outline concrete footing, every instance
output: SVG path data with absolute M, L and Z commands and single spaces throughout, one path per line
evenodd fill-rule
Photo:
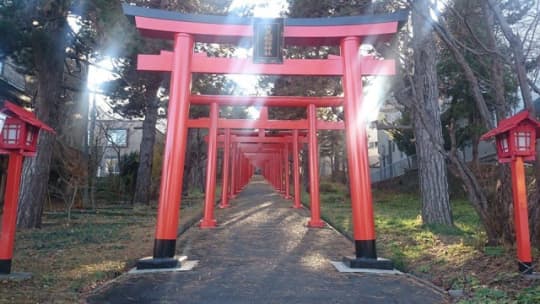
M 363 273 L 384 274 L 403 274 L 403 273 L 395 269 L 385 269 L 363 268 L 352 268 L 350 267 L 346 264 L 340 261 L 331 261 L 330 263 L 335 267 L 338 272 L 345 273 Z
M 32 278 L 32 274 L 30 273 L 22 272 L 16 273 L 18 272 L 12 272 L 14 273 L 6 274 L 0 274 L 0 281 L 22 281 L 27 280 Z

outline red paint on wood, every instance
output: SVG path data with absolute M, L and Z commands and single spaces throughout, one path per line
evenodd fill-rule
M 19 191 L 23 160 L 23 155 L 17 152 L 10 152 L 9 157 L 8 170 L 7 174 L 6 189 L 4 196 L 4 208 L 2 216 L 0 235 L 0 259 L 4 260 L 8 260 L 12 259 L 15 239 L 17 215 Z
M 170 96 L 168 108 L 168 121 L 166 139 L 163 161 L 163 166 L 160 189 L 160 193 L 157 222 L 156 227 L 156 239 L 167 240 L 176 240 L 177 234 L 183 178 L 183 174 L 187 136 L 187 130 L 186 125 L 189 112 L 189 96 L 191 79 L 190 66 L 191 57 L 193 46 L 193 40 L 191 36 L 184 34 L 176 34 L 174 46 L 175 52 L 173 63 L 174 68 L 171 75 L 171 81 Z

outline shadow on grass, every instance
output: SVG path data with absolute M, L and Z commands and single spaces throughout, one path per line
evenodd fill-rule
M 392 259 L 398 269 L 404 271 L 423 272 L 427 273 L 433 269 L 433 264 L 446 264 L 454 255 L 463 254 L 466 258 L 474 249 L 474 245 L 479 243 L 478 239 L 482 237 L 479 231 L 478 220 L 475 213 L 466 201 L 456 200 L 452 202 L 455 226 L 450 227 L 442 225 L 423 225 L 421 217 L 421 205 L 417 196 L 409 193 L 396 193 L 379 189 L 373 192 L 378 251 L 382 256 Z M 350 200 L 342 190 L 336 193 L 333 188 L 331 193 L 321 193 L 321 207 L 323 215 L 331 221 L 341 231 L 350 234 L 352 230 Z M 309 195 L 305 194 L 305 199 L 309 200 Z M 415 269 L 414 265 L 419 265 L 419 269 Z

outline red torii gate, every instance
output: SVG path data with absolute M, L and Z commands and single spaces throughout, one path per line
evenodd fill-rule
M 283 134 L 269 136 L 265 134 L 266 129 L 293 129 L 293 136 L 298 128 L 304 129 L 309 127 L 309 134 L 314 134 L 308 142 L 310 146 L 310 151 L 315 151 L 314 156 L 310 157 L 310 168 L 315 168 L 310 171 L 310 183 L 317 186 L 310 191 L 311 219 L 307 224 L 311 227 L 323 227 L 324 223 L 320 218 L 320 208 L 318 184 L 318 167 L 316 127 L 319 129 L 338 130 L 344 129 L 343 122 L 332 122 L 317 120 L 314 110 L 309 113 L 308 121 L 304 120 L 268 120 L 268 108 L 262 106 L 259 119 L 218 119 L 211 108 L 210 118 L 203 118 L 188 120 L 188 127 L 195 128 L 209 128 L 213 125 L 226 125 L 225 134 L 214 138 L 212 131 L 206 138 L 208 144 L 208 154 L 206 184 L 206 191 L 203 218 L 200 225 L 201 228 L 214 228 L 217 224 L 214 215 L 214 192 L 216 175 L 215 168 L 215 156 L 217 152 L 215 145 L 209 142 L 224 143 L 224 160 L 222 186 L 221 208 L 229 207 L 228 197 L 232 197 L 248 182 L 252 172 L 246 173 L 250 168 L 246 167 L 244 153 L 241 144 L 257 144 L 257 145 L 274 143 L 283 145 L 284 149 L 278 151 L 284 157 L 288 157 L 288 145 L 305 141 L 305 137 L 282 136 Z M 290 198 L 288 163 L 279 159 L 276 163 L 279 173 L 271 171 L 266 176 L 279 192 L 283 192 L 286 199 Z M 301 208 L 298 154 L 296 152 L 294 164 L 295 203 L 293 208 Z M 240 167 L 239 173 L 232 172 L 231 194 L 227 195 L 226 190 L 229 185 L 229 179 L 230 143 L 237 144 L 234 148 L 233 160 L 239 163 L 232 168 Z M 255 128 L 259 131 L 234 131 L 235 136 L 230 136 L 231 128 Z
M 285 19 L 283 34 L 285 45 L 340 45 L 341 56 L 330 56 L 326 59 L 285 59 L 282 64 L 258 64 L 246 59 L 224 58 L 213 58 L 193 51 L 194 42 L 229 43 L 238 44 L 241 40 L 250 41 L 253 34 L 252 19 L 226 16 L 190 15 L 123 5 L 124 14 L 135 17 L 136 26 L 144 36 L 173 40 L 173 51 L 163 51 L 158 55 L 138 55 L 138 70 L 171 72 L 169 108 L 168 121 L 153 258 L 140 260 L 137 268 L 175 267 L 178 262 L 174 257 L 183 174 L 190 102 L 199 103 L 209 103 L 211 109 L 209 131 L 209 171 L 215 168 L 215 156 L 217 149 L 217 128 L 235 128 L 234 123 L 218 119 L 218 103 L 240 104 L 256 104 L 258 100 L 250 98 L 223 97 L 218 100 L 207 97 L 190 96 L 191 73 L 338 76 L 343 76 L 344 98 L 326 101 L 344 105 L 346 138 L 351 196 L 352 214 L 356 256 L 343 260 L 351 267 L 392 268 L 391 261 L 377 259 L 367 146 L 366 122 L 361 115 L 364 105 L 362 101 L 362 75 L 395 75 L 395 60 L 382 60 L 358 54 L 361 40 L 389 39 L 398 31 L 399 23 L 407 20 L 407 11 L 383 15 L 312 19 Z M 323 104 L 307 98 L 289 102 L 287 97 L 268 98 L 267 105 L 307 106 L 309 117 L 314 117 L 316 106 Z M 309 140 L 311 148 L 316 147 L 317 121 L 309 118 L 306 129 L 305 122 L 285 128 L 294 130 L 309 129 Z M 314 164 L 317 156 L 316 149 L 310 149 L 310 172 L 318 174 L 318 166 Z M 208 176 L 215 176 L 215 172 L 207 172 L 207 190 L 216 184 Z M 312 191 L 318 192 L 318 183 L 314 183 Z M 267 122 L 250 128 L 262 128 Z M 320 226 L 319 222 L 309 222 L 313 226 Z M 213 190 L 206 194 L 213 199 Z
M 235 136 L 231 141 L 240 143 L 237 148 L 257 167 L 264 169 L 264 164 L 260 161 L 275 160 L 276 153 L 282 153 L 284 158 L 282 163 L 276 165 L 283 165 L 283 170 L 282 174 L 285 178 L 284 182 L 285 186 L 284 195 L 286 199 L 290 199 L 289 165 L 288 160 L 291 151 L 288 147 L 292 145 L 293 149 L 297 153 L 292 153 L 293 161 L 293 176 L 295 193 L 294 196 L 295 201 L 293 207 L 296 208 L 301 208 L 300 193 L 300 178 L 298 144 L 307 142 L 306 137 L 299 137 L 298 134 L 294 135 L 299 130 L 293 130 L 293 136 L 286 136 L 242 137 Z M 229 170 L 225 167 L 228 161 L 228 154 L 225 149 L 226 143 L 223 145 L 224 151 L 224 173 L 223 186 L 225 190 L 228 186 L 226 180 Z M 268 175 L 262 174 L 279 190 L 278 184 L 273 181 L 273 175 Z M 218 138 L 218 142 L 226 142 L 226 135 Z M 320 194 L 313 191 L 309 194 L 317 198 Z M 225 198 L 222 197 L 222 205 Z M 314 207 L 310 209 L 314 212 Z M 227 201 L 224 205 L 228 206 Z M 257 155 L 249 157 L 253 154 Z M 265 156 L 263 157 L 255 157 L 257 156 Z M 313 198 L 311 201 L 315 201 Z

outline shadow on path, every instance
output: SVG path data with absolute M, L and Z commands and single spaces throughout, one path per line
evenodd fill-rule
M 341 260 L 342 256 L 353 254 L 353 244 L 333 229 L 307 229 L 306 224 L 308 219 L 306 211 L 290 208 L 291 202 L 283 199 L 265 182 L 256 176 L 239 196 L 231 202 L 232 208 L 217 211 L 218 228 L 202 230 L 197 227 L 192 227 L 179 237 L 177 252 L 188 255 L 189 260 L 200 260 L 199 264 L 193 271 L 124 275 L 88 297 L 88 303 L 184 303 L 188 304 L 265 303 L 304 303 L 309 304 L 326 303 L 441 303 L 445 301 L 445 297 L 431 289 L 419 285 L 404 275 L 380 275 L 337 272 L 330 263 L 331 260 Z

